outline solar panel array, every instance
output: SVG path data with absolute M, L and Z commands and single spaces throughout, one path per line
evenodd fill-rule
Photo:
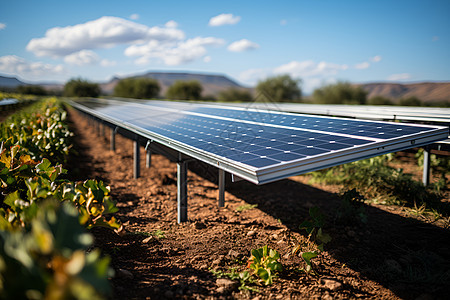
M 255 183 L 264 183 L 300 173 L 337 164 L 423 144 L 446 138 L 447 132 L 446 128 L 431 126 L 411 125 L 295 114 L 250 110 L 209 105 L 177 102 L 149 101 L 139 103 L 97 99 L 79 102 L 75 104 L 100 118 L 140 133 L 144 136 L 193 157 L 212 164 Z
M 6 105 L 17 104 L 19 101 L 17 99 L 9 98 L 4 98 L 6 99 L 1 99 L 0 101 L 0 105 Z

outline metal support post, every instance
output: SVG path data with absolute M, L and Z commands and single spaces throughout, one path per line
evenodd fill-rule
M 136 179 L 140 177 L 140 149 L 139 138 L 137 135 L 135 139 L 133 142 L 134 149 L 133 158 L 133 178 Z
M 148 140 L 145 148 L 146 152 L 146 168 L 150 168 L 151 166 L 151 155 L 152 155 L 150 147 L 151 142 L 149 139 L 149 142 Z
M 425 146 L 424 149 L 423 171 L 423 183 L 425 186 L 429 185 L 430 179 L 430 153 L 431 151 L 430 146 Z
M 187 162 L 182 160 L 180 153 L 179 157 L 179 161 L 177 163 L 177 219 L 178 223 L 186 222 L 188 220 L 187 215 L 188 210 L 187 205 Z
M 105 125 L 102 120 L 100 126 L 100 134 L 103 138 L 105 135 Z
M 110 146 L 110 150 L 115 152 L 116 149 L 115 144 L 115 137 L 118 127 L 114 127 L 116 128 L 111 128 L 111 133 Z
M 96 119 L 94 120 L 95 124 L 95 130 L 97 135 L 100 135 L 100 120 Z
M 225 201 L 225 171 L 221 169 L 219 169 L 219 176 L 218 181 L 219 189 L 218 202 L 218 206 L 220 207 L 224 207 Z

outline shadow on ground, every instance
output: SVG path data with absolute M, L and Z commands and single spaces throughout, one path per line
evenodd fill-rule
M 391 290 L 400 297 L 409 299 L 412 294 L 430 293 L 435 296 L 442 296 L 450 294 L 450 287 L 448 283 L 450 279 L 450 231 L 430 224 L 424 223 L 412 218 L 406 218 L 373 206 L 363 205 L 368 222 L 364 223 L 359 221 L 344 223 L 336 220 L 336 214 L 341 204 L 341 200 L 338 196 L 292 180 L 287 179 L 261 186 L 256 186 L 247 182 L 239 182 L 228 185 L 226 190 L 250 204 L 257 204 L 259 209 L 279 220 L 291 230 L 304 234 L 298 227 L 301 222 L 308 218 L 309 207 L 318 206 L 327 217 L 327 223 L 324 230 L 332 236 L 333 240 L 326 245 L 326 250 L 336 259 L 370 279 L 380 283 Z M 276 193 L 285 190 L 283 194 Z

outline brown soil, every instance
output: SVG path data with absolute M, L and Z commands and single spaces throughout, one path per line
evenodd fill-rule
M 132 142 L 120 136 L 116 138 L 116 152 L 109 151 L 109 130 L 106 137 L 99 136 L 78 113 L 71 111 L 70 116 L 75 137 L 75 147 L 79 154 L 68 167 L 77 179 L 93 178 L 100 179 L 109 184 L 120 209 L 116 216 L 125 224 L 127 234 L 119 236 L 107 230 L 92 230 L 96 238 L 95 246 L 111 257 L 111 263 L 117 274 L 112 280 L 112 299 L 310 299 L 337 299 L 360 298 L 392 299 L 447 299 L 450 289 L 450 232 L 438 222 L 433 222 L 422 216 L 416 217 L 408 210 L 400 207 L 364 204 L 368 223 L 356 221 L 337 222 L 335 216 L 341 202 L 336 193 L 343 187 L 319 185 L 308 185 L 308 176 L 299 176 L 261 186 L 257 186 L 247 182 L 228 183 L 226 189 L 226 203 L 224 208 L 218 208 L 217 184 L 203 178 L 216 173 L 215 169 L 197 165 L 197 173 L 188 172 L 189 222 L 182 224 L 176 223 L 176 164 L 159 155 L 152 155 L 152 168 L 145 168 L 145 152 L 141 151 L 141 178 L 132 179 Z M 233 266 L 239 271 L 244 270 L 251 250 L 266 245 L 280 252 L 284 269 L 270 286 L 252 284 L 259 292 L 240 291 L 236 285 L 222 286 L 211 270 L 228 272 Z M 306 241 L 305 232 L 297 228 L 308 216 L 308 209 L 317 205 L 328 218 L 324 231 L 331 235 L 332 241 L 325 246 L 325 251 L 314 260 L 315 274 L 307 274 L 300 270 L 306 266 L 299 257 L 290 254 L 297 241 Z M 165 238 L 147 238 L 157 230 L 164 231 Z M 251 203 L 258 207 L 238 212 L 237 207 Z

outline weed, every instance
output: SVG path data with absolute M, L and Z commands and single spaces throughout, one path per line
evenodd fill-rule
M 228 270 L 230 271 L 229 272 L 217 271 L 210 269 L 214 276 L 218 278 L 227 277 L 231 280 L 238 280 L 240 284 L 239 289 L 239 290 L 250 291 L 254 292 L 259 293 L 259 290 L 253 287 L 249 286 L 249 284 L 255 284 L 255 282 L 248 271 L 236 272 L 236 268 L 232 268 Z
M 259 206 L 256 204 L 245 204 L 243 205 L 242 205 L 236 208 L 237 213 L 238 212 L 242 212 L 246 210 L 250 210 L 255 208 Z
M 165 232 L 158 229 L 159 230 L 157 230 L 150 232 L 146 232 L 140 231 L 130 232 L 129 234 L 133 235 L 142 236 L 148 237 L 153 236 L 159 239 L 161 239 L 166 238 L 165 233 Z
M 151 235 L 159 239 L 163 239 L 166 238 L 165 233 L 165 232 L 159 229 L 156 230 L 152 232 L 151 231 Z
M 445 180 L 441 180 L 438 184 L 427 187 L 420 182 L 412 179 L 412 175 L 404 173 L 402 169 L 398 169 L 388 166 L 388 162 L 392 159 L 392 155 L 385 155 L 338 166 L 321 171 L 313 172 L 311 181 L 316 182 L 321 182 L 329 184 L 342 184 L 351 189 L 355 189 L 367 199 L 377 199 L 378 202 L 383 202 L 389 204 L 398 204 L 410 206 L 426 204 L 430 208 L 434 208 L 444 215 L 448 215 L 450 211 L 449 207 L 441 202 L 442 195 L 440 191 L 445 188 Z
M 367 223 L 367 217 L 366 210 L 364 206 L 364 202 L 365 200 L 363 196 L 355 189 L 345 191 L 340 197 L 341 199 L 341 204 L 338 210 L 337 209 L 335 220 L 339 223 L 346 224 L 351 223 L 355 223 L 355 221 L 363 223 Z
M 303 260 L 306 264 L 305 272 L 309 274 L 313 269 L 313 265 L 311 260 L 317 257 L 320 253 L 324 251 L 324 244 L 325 244 L 331 241 L 331 237 L 327 234 L 323 232 L 323 227 L 325 223 L 325 217 L 318 207 L 311 207 L 309 211 L 310 218 L 301 223 L 299 226 L 300 229 L 305 229 L 308 234 L 308 237 L 306 241 L 302 243 L 300 243 L 293 249 L 292 254 L 296 255 L 298 253 Z
M 276 277 L 276 273 L 282 271 L 282 265 L 278 260 L 280 259 L 280 255 L 278 251 L 271 249 L 266 245 L 261 248 L 257 249 L 253 249 L 251 252 L 251 256 L 248 263 L 248 267 L 253 270 L 253 273 L 257 276 L 267 285 L 273 284 L 273 278 Z

